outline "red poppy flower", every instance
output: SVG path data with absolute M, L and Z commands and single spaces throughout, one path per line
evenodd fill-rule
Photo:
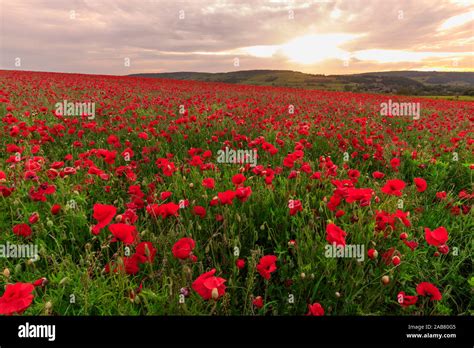
M 390 162 L 390 164 L 392 168 L 395 172 L 398 172 L 398 168 L 400 165 L 400 159 L 396 158 L 393 158 Z
M 12 188 L 5 187 L 7 186 L 0 185 L 0 196 L 7 197 L 9 197 L 14 190 L 13 186 Z
M 254 298 L 252 302 L 255 307 L 259 308 L 259 309 L 263 307 L 263 305 L 264 305 L 262 296 L 258 296 Z
M 58 204 L 54 204 L 51 208 L 51 213 L 52 215 L 56 215 L 60 212 L 61 208 L 62 207 Z
M 277 261 L 277 257 L 273 255 L 266 255 L 261 258 L 256 268 L 262 277 L 268 280 L 273 272 L 277 270 L 276 261 Z
M 111 222 L 115 215 L 117 211 L 115 207 L 111 205 L 99 204 L 95 204 L 93 208 L 93 217 L 99 222 L 92 228 L 92 232 L 94 235 L 98 235 L 101 229 L 108 225 Z
M 288 206 L 290 210 L 290 216 L 292 216 L 296 214 L 298 212 L 303 210 L 301 201 L 299 200 L 289 200 Z
M 236 261 L 236 265 L 239 269 L 243 269 L 245 266 L 245 260 L 243 259 L 237 259 Z
M 411 296 L 404 294 L 406 293 L 402 291 L 398 293 L 397 298 L 399 304 L 403 307 L 408 307 L 417 303 L 418 299 L 418 297 L 416 296 Z
M 345 215 L 345 211 L 343 210 L 338 210 L 335 215 L 337 219 L 338 218 L 341 217 Z
M 372 173 L 372 177 L 376 179 L 381 179 L 385 177 L 385 174 L 379 171 L 376 171 Z
M 371 199 L 374 192 L 372 189 L 368 188 L 348 188 L 346 191 L 346 197 L 345 199 L 347 203 L 352 203 L 358 201 L 360 202 L 361 206 L 365 206 L 370 205 Z
M 218 192 L 218 197 L 222 205 L 228 204 L 231 205 L 234 198 L 235 198 L 236 194 L 235 192 L 231 190 L 228 190 L 224 192 Z
M 179 206 L 179 205 L 172 202 L 171 202 L 164 204 L 160 205 L 156 204 L 149 205 L 145 208 L 149 214 L 154 217 L 161 216 L 163 220 L 169 216 L 178 216 Z
M 324 309 L 318 302 L 312 304 L 308 304 L 308 308 L 309 310 L 307 314 L 305 315 L 310 316 L 323 316 L 324 314 Z
M 139 263 L 140 265 L 141 258 L 139 255 L 135 254 L 130 257 L 123 257 L 122 259 L 122 263 L 111 262 L 105 266 L 105 272 L 108 273 L 112 272 L 115 273 L 120 272 L 124 272 L 130 275 L 133 275 L 139 272 L 140 268 Z
M 425 228 L 425 236 L 426 240 L 429 245 L 438 246 L 444 245 L 447 241 L 449 237 L 446 228 L 445 228 L 441 226 L 432 231 L 428 228 Z
M 216 272 L 216 269 L 212 269 L 212 270 L 201 275 L 193 282 L 192 287 L 204 300 L 208 300 L 212 298 L 215 300 L 224 295 L 226 287 L 224 284 L 227 281 L 223 278 L 213 276 Z
M 252 191 L 251 187 L 240 187 L 235 190 L 236 197 L 241 201 L 239 202 L 246 202 L 252 193 Z
M 350 169 L 349 171 L 348 169 L 348 176 L 353 182 L 357 182 L 358 178 L 360 177 L 360 173 L 359 171 L 354 169 Z
M 171 196 L 172 194 L 171 192 L 167 191 L 163 192 L 160 195 L 160 200 L 164 201 L 165 200 Z
M 15 313 L 21 314 L 30 306 L 35 296 L 32 293 L 34 289 L 33 285 L 29 283 L 23 283 L 19 282 L 15 284 L 8 284 L 4 293 L 0 299 L 0 314 L 7 315 L 11 315 Z
M 414 178 L 414 182 L 416 186 L 418 192 L 424 192 L 427 188 L 427 184 L 425 180 L 421 178 Z
M 133 243 L 135 239 L 136 233 L 137 235 L 136 227 L 134 226 L 129 225 L 121 223 L 117 223 L 119 224 L 111 224 L 109 227 L 110 232 L 112 233 L 115 238 L 111 241 L 121 240 L 125 245 L 129 245 Z
M 206 215 L 206 209 L 204 207 L 200 206 L 194 206 L 193 209 L 194 214 L 200 217 L 200 218 L 204 218 Z
M 385 193 L 389 195 L 399 196 L 403 195 L 401 191 L 405 188 L 406 185 L 404 181 L 397 179 L 391 179 L 393 180 L 388 180 L 383 188 L 381 189 L 383 193 Z
M 141 263 L 149 262 L 150 264 L 153 263 L 157 250 L 158 249 L 154 248 L 152 243 L 150 242 L 142 242 L 137 245 L 136 249 L 136 253 L 137 257 Z
M 175 258 L 184 259 L 182 260 L 189 258 L 192 252 L 192 251 L 195 247 L 195 242 L 192 238 L 188 238 L 184 237 L 186 238 L 182 238 L 176 242 L 172 248 L 172 252 Z
M 27 237 L 31 235 L 32 231 L 29 225 L 22 223 L 23 224 L 18 224 L 13 227 L 13 233 L 16 235 L 20 236 Z
M 442 299 L 442 296 L 440 292 L 437 287 L 432 284 L 428 282 L 423 282 L 419 284 L 418 285 L 416 289 L 417 293 L 421 296 L 429 296 L 431 297 L 431 301 L 440 300 Z
M 212 189 L 216 188 L 215 187 L 215 180 L 212 178 L 206 178 L 202 180 L 202 185 L 207 188 Z
M 411 227 L 411 223 L 408 219 L 409 212 L 404 212 L 400 210 L 397 210 L 396 213 L 392 214 L 392 218 L 397 218 L 407 227 Z
M 413 251 L 417 248 L 418 244 L 418 242 L 414 241 L 403 240 L 403 243 L 407 246 Z
M 330 197 L 329 201 L 327 204 L 329 210 L 334 211 L 338 208 L 337 207 L 341 204 L 341 196 L 334 194 L 334 195 Z
M 347 233 L 333 223 L 331 223 L 327 225 L 326 230 L 327 235 L 326 236 L 326 240 L 331 244 L 335 243 L 336 245 L 340 245 L 345 246 L 346 244 L 345 237 Z
M 237 174 L 232 177 L 232 181 L 235 186 L 237 186 L 241 185 L 246 181 L 246 177 L 242 174 L 238 173 L 240 174 Z

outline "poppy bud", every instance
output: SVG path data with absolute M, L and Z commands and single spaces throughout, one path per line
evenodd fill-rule
M 10 270 L 7 268 L 6 267 L 3 271 L 3 275 L 7 278 L 11 277 L 10 276 Z
M 438 251 L 443 254 L 448 254 L 449 250 L 449 248 L 445 243 L 444 245 L 438 246 Z
M 43 287 L 49 283 L 48 279 L 44 277 L 40 278 L 32 283 L 35 287 L 41 286 L 42 287 Z
M 338 298 L 342 297 L 340 296 L 342 295 L 338 292 L 335 292 L 335 296 Z
M 395 255 L 392 259 L 392 263 L 394 266 L 398 266 L 399 265 L 401 261 L 400 262 L 400 257 L 396 256 Z
M 53 221 L 48 219 L 46 223 L 46 224 L 48 227 L 52 227 L 54 224 L 54 222 Z
M 390 283 L 390 277 L 386 275 L 382 277 L 382 282 L 385 286 L 386 285 Z
M 183 267 L 183 271 L 186 275 L 190 275 L 188 276 L 192 275 L 192 271 L 190 267 L 186 265 Z M 191 255 L 190 256 L 191 258 Z
M 401 240 L 404 240 L 408 238 L 408 234 L 406 233 L 401 233 L 399 237 L 400 237 Z
M 212 299 L 217 300 L 219 296 L 218 290 L 217 288 L 213 288 L 211 294 Z
M 180 289 L 180 294 L 184 296 L 185 297 L 189 297 L 190 293 L 190 292 L 189 288 L 185 287 L 184 287 Z
M 305 273 L 303 271 L 300 275 L 301 279 L 305 279 L 306 277 Z
M 121 222 L 123 218 L 123 216 L 122 215 L 118 215 L 115 217 L 115 221 L 117 222 Z
M 50 301 L 46 302 L 46 303 L 44 307 L 45 310 L 48 311 L 52 308 L 52 303 L 53 302 Z
M 375 259 L 378 257 L 378 253 L 377 250 L 373 249 L 369 249 L 368 252 L 368 257 L 371 259 Z
M 39 214 L 37 212 L 33 212 L 35 213 L 32 213 L 29 219 L 29 223 L 32 224 L 36 223 L 39 219 Z

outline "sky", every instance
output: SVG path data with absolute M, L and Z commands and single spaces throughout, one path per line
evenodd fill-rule
M 219 72 L 259 69 L 284 69 L 316 74 L 344 74 L 396 70 L 474 71 L 474 0 L 327 0 L 311 1 L 297 0 L 209 1 L 185 0 L 0 0 L 0 69 L 122 75 L 135 73 L 188 71 Z

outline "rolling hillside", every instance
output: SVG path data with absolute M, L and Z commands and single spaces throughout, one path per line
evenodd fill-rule
M 399 94 L 416 95 L 474 96 L 474 72 L 437 72 L 403 71 L 377 72 L 348 75 L 316 75 L 287 70 L 250 70 L 222 73 L 184 72 L 133 74 L 129 76 L 156 78 L 163 78 L 183 80 L 190 80 L 272 86 L 279 86 L 325 90 Z

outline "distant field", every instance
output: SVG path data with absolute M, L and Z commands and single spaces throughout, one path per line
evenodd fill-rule
M 318 75 L 286 70 L 243 70 L 223 73 L 182 72 L 133 74 L 129 76 L 155 78 L 162 78 L 180 80 L 191 80 L 209 82 L 219 82 L 249 85 L 289 87 L 315 90 L 338 91 L 346 91 L 366 93 L 429 96 L 449 96 L 449 100 L 458 96 L 474 96 L 474 72 L 440 72 L 402 71 L 381 72 L 347 75 Z M 467 97 L 471 99 L 458 99 L 461 100 L 472 100 L 472 97 Z
M 474 96 L 416 96 L 419 97 L 434 99 L 439 99 L 457 101 L 474 101 Z

